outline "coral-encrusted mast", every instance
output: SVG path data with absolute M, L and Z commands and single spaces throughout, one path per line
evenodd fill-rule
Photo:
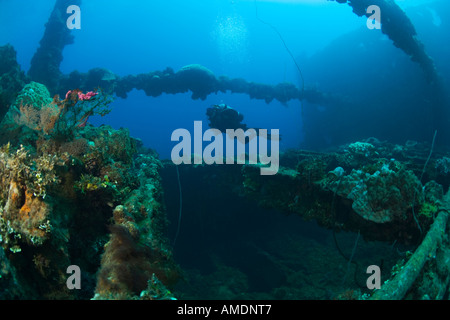
M 378 300 L 398 300 L 403 299 L 410 288 L 423 270 L 425 263 L 430 260 L 437 259 L 436 264 L 442 264 L 441 270 L 447 273 L 437 296 L 429 298 L 442 299 L 446 292 L 450 278 L 448 275 L 449 270 L 448 261 L 443 257 L 436 257 L 436 249 L 441 246 L 446 236 L 445 234 L 449 216 L 450 204 L 450 193 L 446 194 L 444 204 L 422 243 L 397 275 L 390 281 L 386 283 L 372 295 L 371 299 Z
M 206 99 L 206 96 L 213 93 L 229 91 L 233 93 L 242 93 L 247 94 L 252 98 L 265 100 L 268 104 L 275 99 L 284 104 L 288 101 L 295 99 L 300 100 L 304 99 L 312 103 L 327 105 L 335 103 L 336 98 L 315 89 L 300 90 L 295 85 L 288 83 L 281 83 L 277 85 L 271 85 L 249 82 L 243 79 L 230 79 L 223 76 L 217 77 L 209 70 L 199 65 L 187 65 L 175 73 L 169 68 L 162 72 L 156 71 L 145 74 L 131 75 L 120 78 L 116 75 L 99 68 L 92 69 L 86 75 L 75 71 L 68 75 L 63 75 L 59 68 L 63 58 L 63 50 L 66 45 L 73 43 L 73 36 L 66 26 L 66 10 L 69 5 L 80 5 L 82 0 L 57 0 L 51 15 L 47 23 L 44 35 L 40 42 L 40 45 L 32 59 L 30 69 L 28 73 L 32 80 L 44 84 L 52 94 L 62 94 L 71 88 L 79 88 L 83 90 L 89 90 L 100 85 L 104 89 L 110 88 L 120 97 L 124 97 L 133 89 L 144 90 L 148 96 L 157 96 L 163 93 L 176 94 L 191 91 L 193 99 Z
M 271 85 L 247 81 L 241 78 L 235 78 L 231 79 L 225 76 L 217 76 L 209 69 L 201 65 L 193 64 L 182 67 L 176 72 L 170 68 L 163 70 L 120 77 L 109 70 L 101 68 L 96 68 L 84 73 L 75 71 L 67 75 L 61 76 L 59 85 L 56 92 L 62 94 L 70 88 L 79 88 L 83 90 L 89 90 L 95 87 L 100 87 L 110 94 L 115 93 L 118 97 L 126 98 L 128 93 L 135 89 L 144 91 L 147 96 L 157 97 L 164 93 L 173 94 L 191 92 L 194 100 L 198 99 L 205 100 L 208 95 L 226 92 L 247 94 L 252 99 L 264 100 L 267 104 L 275 100 L 285 104 L 291 100 L 305 100 L 311 103 L 318 104 L 325 106 L 338 104 L 342 100 L 337 96 L 321 92 L 317 89 L 307 88 L 303 91 L 291 83 L 280 83 L 276 85 Z
M 437 80 L 438 78 L 433 60 L 426 53 L 423 45 L 417 37 L 416 31 L 411 21 L 402 9 L 392 0 L 353 0 L 349 1 L 345 0 L 334 0 L 339 3 L 347 3 L 353 8 L 353 12 L 359 16 L 369 16 L 372 14 L 366 12 L 367 8 L 372 5 L 376 5 L 380 8 L 381 14 L 381 24 L 382 32 L 388 36 L 393 41 L 394 45 L 404 51 L 414 61 L 420 64 L 424 71 L 429 82 Z
M 74 37 L 66 25 L 66 10 L 69 5 L 81 5 L 81 0 L 56 0 L 53 10 L 48 21 L 45 26 L 45 31 L 40 43 L 40 45 L 32 59 L 28 74 L 34 81 L 45 84 L 51 93 L 58 85 L 59 79 L 62 75 L 59 66 L 63 59 L 62 53 L 65 46 L 73 43 Z
M 365 16 L 370 17 L 371 13 L 367 13 L 367 8 L 372 5 L 379 6 L 381 13 L 381 31 L 385 34 L 392 40 L 394 45 L 406 53 L 412 60 L 420 65 L 424 72 L 427 80 L 432 86 L 433 93 L 430 95 L 433 99 L 432 110 L 432 124 L 434 129 L 440 128 L 441 130 L 448 125 L 442 120 L 446 118 L 447 95 L 444 88 L 443 82 L 437 71 L 433 60 L 426 52 L 423 44 L 417 37 L 417 33 L 412 23 L 404 11 L 392 0 L 328 0 L 340 3 L 348 3 L 352 8 L 354 13 L 360 16 Z
M 198 65 L 188 65 L 175 73 L 169 68 L 162 72 L 151 72 L 147 74 L 132 75 L 120 78 L 113 73 L 107 74 L 101 69 L 96 68 L 83 75 L 75 71 L 67 76 L 60 73 L 59 66 L 63 58 L 62 53 L 65 45 L 73 43 L 73 36 L 65 26 L 65 11 L 68 5 L 73 4 L 79 5 L 82 1 L 57 0 L 52 13 L 46 25 L 46 29 L 38 49 L 32 59 L 30 69 L 28 73 L 34 81 L 45 84 L 51 93 L 59 92 L 93 82 L 98 86 L 100 82 L 114 89 L 118 96 L 126 98 L 126 93 L 135 88 L 144 90 L 148 96 L 156 96 L 162 93 L 170 93 L 175 94 L 189 91 L 193 92 L 192 99 L 204 99 L 211 93 L 223 92 L 242 93 L 248 94 L 251 98 L 262 99 L 268 103 L 273 100 L 277 100 L 283 103 L 293 99 L 304 99 L 310 102 L 324 105 L 328 105 L 337 101 L 325 93 L 307 89 L 303 92 L 291 84 L 282 83 L 275 86 L 249 82 L 242 79 L 229 79 L 225 77 L 216 77 L 207 69 Z M 433 60 L 426 53 L 423 45 L 417 38 L 414 26 L 400 7 L 390 0 L 335 0 L 340 3 L 348 3 L 356 14 L 360 16 L 369 15 L 366 11 L 370 5 L 378 5 L 382 12 L 381 16 L 382 32 L 388 35 L 396 47 L 400 48 L 416 62 L 420 64 L 430 82 L 439 80 Z M 78 85 L 72 82 L 79 81 Z

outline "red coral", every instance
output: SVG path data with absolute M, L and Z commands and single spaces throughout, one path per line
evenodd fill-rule
M 74 97 L 73 94 L 76 94 L 77 99 L 82 101 L 86 100 L 90 100 L 93 97 L 97 95 L 99 93 L 91 91 L 84 94 L 79 90 L 69 90 L 66 94 L 65 99 L 67 100 L 69 97 L 72 101 Z

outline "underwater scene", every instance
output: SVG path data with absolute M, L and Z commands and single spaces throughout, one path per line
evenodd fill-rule
M 0 300 L 448 300 L 450 296 L 450 99 L 450 3 L 446 0 L 110 0 L 0 0 Z M 264 304 L 247 311 L 240 305 L 225 314 L 265 313 Z M 177 313 L 209 316 L 210 310 L 185 307 Z

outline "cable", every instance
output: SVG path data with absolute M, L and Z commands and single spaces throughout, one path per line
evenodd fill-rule
M 278 36 L 282 42 L 286 50 L 290 56 L 294 63 L 300 75 L 302 82 L 302 95 L 300 99 L 301 102 L 303 100 L 304 90 L 305 84 L 303 75 L 301 70 L 292 53 L 286 43 L 280 32 L 278 31 L 276 27 L 269 23 L 261 19 L 258 15 L 258 13 L 257 0 L 254 1 L 255 7 L 255 15 L 257 20 L 273 29 Z
M 434 134 L 430 151 L 429 155 L 426 161 L 423 169 L 419 180 L 422 182 L 422 179 L 426 168 L 431 157 L 434 147 L 436 137 L 437 133 L 437 130 L 435 130 Z
M 357 276 L 359 267 L 359 263 L 357 261 L 353 260 L 353 258 L 360 235 L 360 230 L 358 230 L 358 235 L 355 243 L 350 257 L 347 256 L 342 250 L 339 245 L 336 235 L 336 222 L 335 222 L 332 229 L 332 233 L 335 245 L 338 251 L 343 258 L 348 262 L 347 266 L 347 270 L 344 279 L 342 283 L 343 286 L 345 282 L 348 274 L 350 265 L 351 263 L 355 265 L 354 280 L 355 284 L 361 288 L 362 288 L 366 287 L 358 282 Z M 336 189 L 333 194 L 333 196 L 331 204 L 331 209 L 333 209 L 335 205 L 334 206 L 336 195 L 341 184 L 342 179 L 342 175 L 339 179 Z M 335 215 L 335 219 L 337 219 L 337 215 Z
M 354 246 L 352 250 L 351 255 L 348 261 L 347 266 L 347 270 L 344 277 L 342 283 L 342 287 L 345 283 L 347 278 L 347 276 L 350 270 L 350 266 L 353 260 L 354 255 L 356 251 L 356 249 L 360 236 L 360 230 L 358 230 L 358 234 L 354 244 Z M 335 240 L 336 242 L 336 237 Z M 355 273 L 356 275 L 356 270 Z
M 179 172 L 178 165 L 175 165 L 177 174 L 177 178 L 179 189 L 179 212 L 178 223 L 176 233 L 173 242 L 173 246 L 175 246 L 176 241 L 178 237 L 180 230 L 182 214 L 182 190 L 181 185 Z
M 425 163 L 419 179 L 420 183 L 422 183 L 422 179 L 427 166 L 432 154 L 434 147 L 436 137 L 437 133 L 437 130 L 435 130 L 433 138 L 431 147 L 430 152 L 427 159 Z M 414 211 L 415 201 L 417 193 L 417 189 L 416 188 L 413 196 L 412 209 L 412 211 L 413 217 L 417 225 L 421 235 L 422 235 L 422 229 L 418 220 L 416 216 Z
M 258 11 L 257 0 L 254 0 L 255 8 L 255 16 L 257 20 L 273 29 L 278 36 L 282 42 L 285 48 L 295 65 L 300 75 L 302 84 L 300 102 L 300 107 L 302 126 L 302 130 L 304 131 L 305 130 L 304 119 L 304 113 L 303 102 L 305 87 L 305 83 L 304 79 L 303 74 L 294 56 L 290 50 L 281 34 L 277 29 L 276 27 L 269 23 L 261 19 L 258 15 Z

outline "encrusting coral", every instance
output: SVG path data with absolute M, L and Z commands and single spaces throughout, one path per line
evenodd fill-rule
M 382 164 L 379 169 L 372 174 L 359 170 L 354 170 L 349 174 L 332 181 L 324 187 L 337 194 L 352 201 L 352 207 L 354 211 L 364 219 L 378 223 L 381 223 L 405 220 L 404 216 L 414 204 L 413 196 L 417 195 L 419 204 L 423 201 L 423 196 L 421 184 L 419 180 L 412 171 L 403 169 L 397 170 L 388 164 Z
M 58 95 L 50 100 L 48 90 L 41 84 L 32 82 L 26 85 L 19 95 L 14 106 L 7 115 L 6 119 L 12 120 L 19 125 L 23 125 L 40 134 L 53 136 L 57 140 L 71 140 L 77 128 L 80 128 L 85 126 L 89 117 L 96 115 L 103 116 L 110 112 L 109 104 L 113 99 L 101 93 L 91 91 L 83 94 L 80 90 L 72 90 L 67 92 L 64 100 L 60 100 Z
M 98 276 L 95 299 L 131 299 L 140 294 L 145 289 L 149 290 L 147 283 L 157 283 L 161 281 L 166 285 L 174 284 L 179 272 L 173 262 L 172 255 L 167 242 L 163 241 L 164 237 L 165 220 L 162 202 L 161 182 L 158 172 L 161 166 L 160 162 L 150 155 L 141 155 L 136 160 L 136 164 L 141 170 L 139 186 L 131 192 L 122 205 L 117 205 L 113 211 L 114 224 L 111 228 L 111 237 L 106 246 Z M 163 295 L 166 299 L 171 297 L 168 291 Z
M 96 128 L 87 123 L 89 116 L 109 111 L 110 98 L 100 92 L 84 93 L 78 90 L 71 90 L 63 101 L 56 97 L 52 100 L 45 86 L 37 83 L 30 83 L 21 92 L 0 126 L 7 140 L 0 149 L 0 243 L 2 252 L 8 261 L 8 268 L 15 271 L 1 277 L 0 282 L 15 281 L 22 291 L 20 298 L 69 299 L 85 299 L 94 298 L 139 299 L 142 290 L 148 293 L 159 292 L 176 279 L 178 273 L 163 231 L 167 224 L 164 209 L 159 173 L 161 164 L 153 153 L 143 148 L 125 129 L 115 130 L 107 126 Z M 67 267 L 74 264 L 80 267 L 82 274 L 82 290 L 70 291 L 65 284 Z M 48 118 L 43 115 L 50 109 L 55 117 L 47 127 Z M 16 292 L 10 291 L 6 298 L 19 298 Z M 114 273 L 124 267 L 126 261 L 128 273 Z M 168 298 L 168 291 L 158 298 Z M 158 297 L 144 294 L 145 299 Z M 138 146 L 144 154 L 138 156 Z M 127 261 L 132 255 L 135 260 Z
M 391 158 L 398 146 L 378 143 L 378 148 L 368 142 L 360 141 L 338 148 L 337 152 L 320 153 L 301 151 L 290 151 L 280 155 L 280 163 L 285 165 L 280 167 L 279 173 L 273 177 L 263 177 L 258 174 L 256 165 L 244 165 L 242 169 L 242 184 L 246 195 L 254 199 L 263 207 L 275 208 L 288 213 L 296 213 L 308 220 L 316 220 L 320 225 L 333 230 L 342 229 L 361 233 L 365 239 L 410 243 L 421 238 L 418 224 L 425 230 L 430 226 L 436 213 L 443 195 L 443 186 L 431 179 L 423 186 L 415 172 L 416 168 L 413 161 L 401 162 Z M 413 154 L 414 161 L 418 156 Z
M 59 183 L 59 179 L 55 173 L 55 166 L 64 164 L 57 157 L 48 155 L 44 155 L 32 158 L 22 145 L 16 152 L 11 152 L 9 144 L 0 149 L 0 169 L 2 193 L 1 197 L 6 202 L 0 209 L 0 219 L 2 220 L 4 239 L 6 245 L 10 246 L 11 251 L 17 251 L 21 249 L 17 246 L 17 239 L 21 239 L 26 242 L 34 245 L 41 244 L 46 240 L 51 227 L 48 220 L 51 210 L 51 205 L 45 199 L 51 187 Z

